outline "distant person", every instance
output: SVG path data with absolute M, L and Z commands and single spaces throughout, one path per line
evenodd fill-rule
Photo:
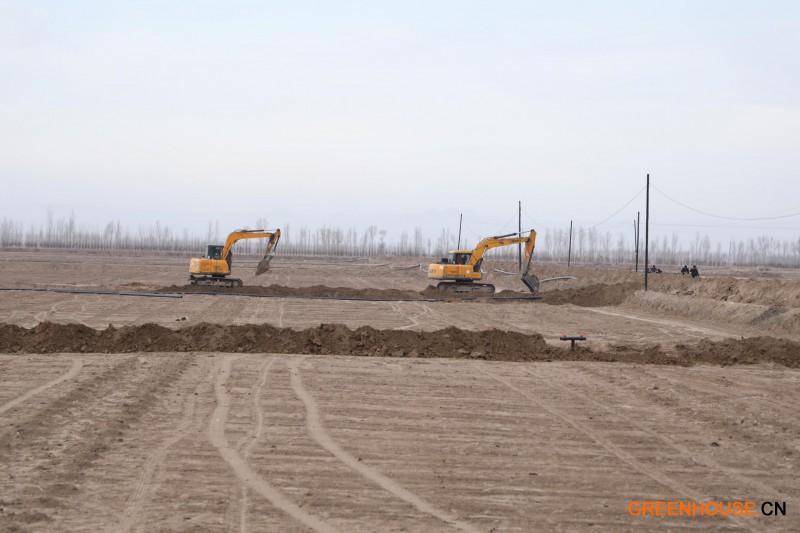
M 686 265 L 685 264 L 681 270 L 681 272 L 682 276 L 686 274 L 690 274 L 690 270 L 688 266 Z
M 691 269 L 690 268 L 690 273 L 692 278 L 695 278 L 700 276 L 699 271 L 696 265 L 693 265 Z
M 651 265 L 650 269 L 649 270 L 650 273 L 662 273 L 662 270 L 660 269 L 655 265 Z

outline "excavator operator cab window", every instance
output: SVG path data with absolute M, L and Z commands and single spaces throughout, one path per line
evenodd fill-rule
M 224 247 L 223 245 L 207 245 L 207 259 L 221 259 L 221 254 Z
M 469 253 L 452 253 L 448 255 L 448 262 L 451 264 L 464 265 L 468 264 L 471 254 Z

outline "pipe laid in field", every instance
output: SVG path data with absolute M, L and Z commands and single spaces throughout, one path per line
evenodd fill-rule
M 107 295 L 130 296 L 150 297 L 171 298 L 182 298 L 183 294 L 169 293 L 137 292 L 133 291 L 100 290 L 84 289 L 49 288 L 0 288 L 0 291 L 16 291 L 39 292 L 68 293 L 66 294 L 86 294 Z

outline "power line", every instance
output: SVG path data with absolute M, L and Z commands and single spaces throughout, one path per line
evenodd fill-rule
M 469 226 L 465 224 L 463 226 L 466 231 L 473 235 L 479 240 L 485 237 L 476 232 Z
M 800 227 L 779 227 L 757 226 L 743 226 L 721 225 L 684 224 L 668 223 L 652 223 L 650 224 L 655 226 L 678 227 L 686 227 L 709 228 L 717 228 L 738 230 L 739 229 L 770 230 L 800 230 Z
M 643 193 L 646 187 L 642 187 L 636 194 L 636 195 L 632 198 L 620 208 L 611 215 L 606 218 L 600 222 L 596 223 L 590 227 L 593 228 L 598 226 L 606 222 L 615 216 L 634 201 L 638 197 Z
M 534 219 L 524 208 L 522 212 L 525 217 L 531 222 L 533 223 L 533 225 L 538 227 L 542 226 L 539 222 Z
M 710 217 L 728 220 L 743 221 L 748 221 L 771 220 L 795 217 L 796 216 L 800 216 L 800 212 L 785 215 L 762 217 L 744 218 L 730 217 L 712 214 L 692 207 L 673 198 L 668 195 L 655 186 L 653 184 L 653 188 L 669 200 L 690 210 Z
M 488 226 L 492 228 L 497 228 L 499 224 L 480 220 L 474 218 L 470 218 L 471 222 L 480 224 L 484 226 Z M 504 232 L 509 225 L 514 219 L 518 214 L 514 213 L 501 228 L 499 231 L 491 232 L 500 234 Z

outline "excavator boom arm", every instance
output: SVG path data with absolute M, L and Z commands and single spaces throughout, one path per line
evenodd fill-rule
M 516 244 L 521 243 L 525 244 L 519 276 L 522 282 L 529 288 L 530 292 L 535 293 L 539 292 L 539 279 L 534 275 L 528 274 L 534 250 L 536 237 L 536 233 L 532 228 L 526 237 L 521 237 L 514 234 L 487 238 L 482 240 L 475 248 L 469 262 L 475 268 L 480 268 L 479 264 L 485 252 L 492 248 Z
M 280 230 L 271 231 L 257 230 L 237 230 L 228 235 L 221 256 L 221 260 L 226 260 L 234 244 L 240 240 L 249 239 L 253 239 L 268 238 L 267 248 L 265 254 L 266 257 L 275 247 L 280 237 Z
M 480 241 L 473 251 L 469 261 L 469 265 L 476 265 L 487 251 L 493 248 L 522 243 L 526 244 L 523 261 L 525 268 L 522 272 L 527 272 L 532 255 L 535 243 L 536 233 L 534 230 L 530 230 L 528 236 L 520 237 L 517 233 L 500 236 L 488 237 Z

